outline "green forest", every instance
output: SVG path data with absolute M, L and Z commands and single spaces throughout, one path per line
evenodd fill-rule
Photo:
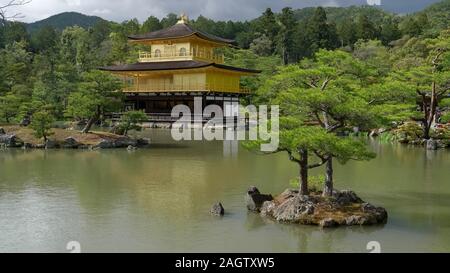
M 446 126 L 440 131 L 433 130 L 435 123 L 445 124 L 450 121 L 448 90 L 450 83 L 450 27 L 450 0 L 445 0 L 417 13 L 409 15 L 396 15 L 371 6 L 340 8 L 309 8 L 296 10 L 286 7 L 278 14 L 267 8 L 259 18 L 246 22 L 216 21 L 201 16 L 189 22 L 194 28 L 236 41 L 236 47 L 225 50 L 226 64 L 264 70 L 260 77 L 243 79 L 243 85 L 254 90 L 247 102 L 258 103 L 283 103 L 282 112 L 286 118 L 296 116 L 302 105 L 317 110 L 310 113 L 309 119 L 319 112 L 329 112 L 336 124 L 324 124 L 325 128 L 360 127 L 363 131 L 395 125 L 401 131 L 403 143 L 449 134 Z M 47 121 L 76 121 L 100 119 L 104 113 L 121 110 L 120 95 L 111 91 L 119 89 L 122 82 L 96 69 L 101 66 L 136 62 L 140 48 L 127 43 L 127 35 L 150 32 L 175 25 L 178 15 L 169 14 L 161 20 L 152 16 L 142 23 L 135 19 L 119 23 L 92 17 L 82 26 L 75 25 L 79 14 L 69 13 L 40 24 L 31 26 L 21 22 L 2 20 L 0 27 L 0 123 L 29 125 L 34 114 Z M 322 94 L 309 97 L 308 92 L 291 92 L 296 89 L 304 90 L 322 88 Z M 316 122 L 323 124 L 324 120 L 317 117 Z M 300 101 L 296 107 L 292 101 Z M 352 102 L 344 107 L 344 102 Z

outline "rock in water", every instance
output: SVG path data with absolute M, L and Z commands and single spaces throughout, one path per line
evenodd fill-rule
M 437 141 L 434 140 L 434 139 L 431 139 L 427 140 L 426 144 L 427 150 L 436 150 L 438 149 L 438 145 Z
M 381 207 L 376 207 L 371 204 L 367 203 L 363 203 L 362 206 L 362 211 L 367 214 L 371 215 L 375 220 L 372 220 L 372 222 L 379 223 L 386 223 L 388 219 L 388 215 L 387 210 Z
M 214 204 L 211 209 L 210 212 L 212 215 L 219 216 L 223 216 L 225 212 L 223 205 L 219 202 L 219 203 Z
M 126 137 L 116 139 L 113 143 L 113 147 L 118 148 L 126 148 L 129 146 L 137 147 L 137 141 L 133 139 Z
M 27 150 L 25 149 L 30 149 L 34 148 L 33 144 L 29 143 L 24 143 L 22 147 L 22 149 Z
M 270 195 L 260 194 L 260 192 L 256 187 L 252 186 L 252 188 L 251 186 L 247 192 L 246 199 L 246 201 L 248 210 L 255 212 L 261 212 L 261 208 L 263 207 L 264 202 L 268 201 L 272 201 L 273 199 L 272 195 Z
M 133 151 L 136 151 L 137 149 L 138 148 L 131 145 L 127 147 L 127 151 L 131 151 L 129 152 Z
M 93 147 L 95 149 L 109 149 L 114 148 L 114 142 L 110 141 L 112 140 L 103 139 L 102 141 L 101 139 L 101 142 Z
M 338 226 L 338 224 L 335 220 L 331 218 L 327 218 L 327 219 L 322 220 L 319 222 L 319 226 L 323 228 L 329 228 Z
M 45 144 L 45 149 L 54 149 L 58 147 L 58 143 L 56 141 L 48 139 Z
M 23 141 L 16 137 L 16 135 L 0 134 L 0 144 L 4 144 L 5 147 L 12 148 L 20 147 L 23 145 Z
M 66 149 L 76 149 L 80 146 L 76 139 L 75 139 L 72 137 L 67 137 L 62 144 L 62 147 Z
M 254 194 L 260 194 L 260 192 L 257 187 L 253 186 L 251 186 L 248 190 L 247 192 L 249 195 Z
M 0 128 L 0 135 L 2 135 L 6 134 L 5 130 L 1 127 Z
M 369 133 L 369 137 L 370 137 L 374 138 L 379 136 L 379 131 L 377 130 L 373 130 Z
M 141 138 L 137 139 L 137 146 L 140 147 L 146 147 L 150 145 L 150 140 L 145 138 Z

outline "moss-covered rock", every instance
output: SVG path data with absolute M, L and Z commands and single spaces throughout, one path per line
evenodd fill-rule
M 273 219 L 279 222 L 309 225 L 317 225 L 326 228 L 338 226 L 371 225 L 383 224 L 387 222 L 388 214 L 384 208 L 374 206 L 365 202 L 352 191 L 336 191 L 332 197 L 323 197 L 320 192 L 305 196 L 299 195 L 297 191 L 291 190 L 287 190 L 272 201 L 266 201 L 261 209 L 261 216 Z

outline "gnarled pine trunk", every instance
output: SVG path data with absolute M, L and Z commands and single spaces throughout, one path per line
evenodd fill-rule
M 309 195 L 308 180 L 308 169 L 309 171 L 308 162 L 308 151 L 304 149 L 299 150 L 300 156 L 300 160 L 299 164 L 300 168 L 300 194 L 303 195 Z
M 326 196 L 332 196 L 334 188 L 333 177 L 333 158 L 331 157 L 327 160 L 326 165 L 326 177 L 324 190 L 323 195 Z
M 100 115 L 100 107 L 97 107 L 97 110 L 94 116 L 91 117 L 88 121 L 86 125 L 82 131 L 83 135 L 84 134 L 90 133 L 89 132 L 94 123 L 99 119 Z

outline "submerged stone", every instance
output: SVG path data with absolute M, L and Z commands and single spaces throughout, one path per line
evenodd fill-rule
M 261 192 L 256 188 L 257 187 L 251 186 L 247 192 L 246 197 L 247 209 L 254 212 L 261 212 L 261 208 L 262 208 L 264 203 L 268 201 L 272 201 L 273 199 L 272 195 L 267 195 L 259 193 Z
M 138 148 L 131 145 L 127 147 L 127 150 L 130 151 L 136 151 L 137 149 Z
M 433 139 L 429 139 L 428 141 L 427 139 L 426 146 L 427 150 L 436 150 L 438 149 L 438 145 L 437 141 Z
M 226 213 L 225 212 L 223 205 L 219 202 L 219 203 L 214 204 L 211 209 L 210 211 L 210 215 L 211 214 L 215 216 L 222 216 Z

